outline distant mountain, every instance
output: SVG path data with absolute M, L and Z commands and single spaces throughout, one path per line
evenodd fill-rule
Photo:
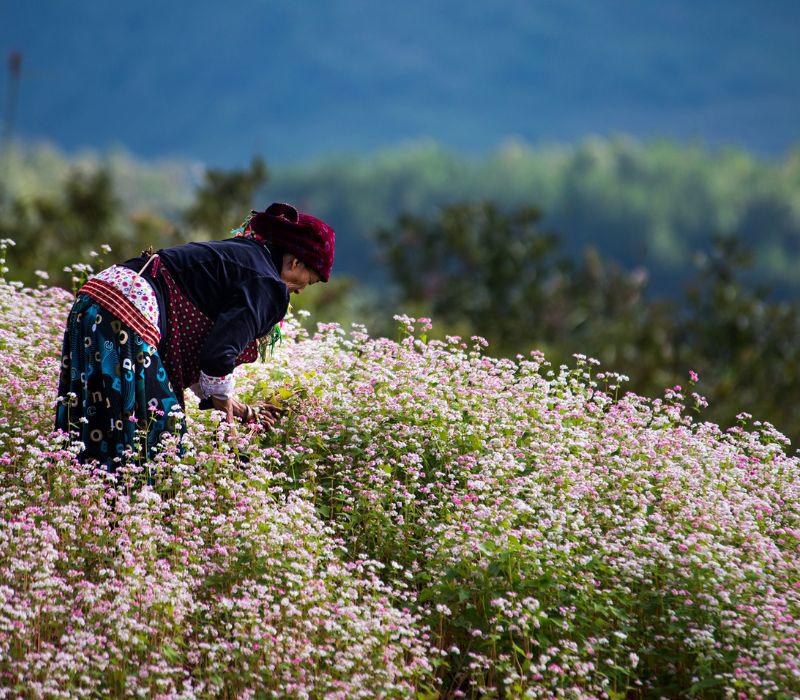
M 800 4 L 792 0 L 680 0 L 653 2 L 566 0 L 485 2 L 458 0 L 388 2 L 303 0 L 267 0 L 101 3 L 94 0 L 24 2 L 6 2 L 0 12 L 0 52 L 23 51 L 22 78 L 16 121 L 18 136 L 50 139 L 71 150 L 120 144 L 143 157 L 173 155 L 226 165 L 241 163 L 258 151 L 271 162 L 294 162 L 329 153 L 366 152 L 383 145 L 429 137 L 464 153 L 485 153 L 509 135 L 532 141 L 575 141 L 588 133 L 698 138 L 712 144 L 733 142 L 764 153 L 776 153 L 800 138 L 800 53 L 797 49 Z M 4 72 L 0 89 L 6 95 L 8 79 Z

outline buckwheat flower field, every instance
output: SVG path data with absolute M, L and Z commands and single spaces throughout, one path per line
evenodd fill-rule
M 511 360 L 492 359 L 481 338 L 428 340 L 429 320 L 397 317 L 406 336 L 398 342 L 323 323 L 312 336 L 289 318 L 287 336 L 271 359 L 237 369 L 239 394 L 251 402 L 272 399 L 287 409 L 273 432 L 256 434 L 241 425 L 233 432 L 189 399 L 184 456 L 173 439 L 151 463 L 132 462 L 116 481 L 75 462 L 76 445 L 52 430 L 61 338 L 72 295 L 60 289 L 1 282 L 0 287 L 0 696 L 389 698 L 484 697 L 512 698 L 797 697 L 800 691 L 800 468 L 779 432 L 744 415 L 740 426 L 726 431 L 691 417 L 703 398 L 693 392 L 693 379 L 653 400 L 626 393 L 622 380 L 579 354 L 573 367 L 551 367 L 538 352 Z

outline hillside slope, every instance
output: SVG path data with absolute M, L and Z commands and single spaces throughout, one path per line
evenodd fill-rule
M 690 387 L 669 389 L 658 401 L 623 393 L 621 379 L 579 356 L 575 368 L 551 368 L 540 354 L 499 361 L 486 355 L 481 339 L 427 341 L 428 320 L 397 317 L 404 338 L 398 342 L 323 323 L 312 337 L 290 321 L 286 340 L 269 362 L 238 369 L 239 392 L 250 401 L 273 397 L 288 409 L 274 433 L 229 435 L 190 401 L 185 456 L 171 440 L 152 464 L 130 466 L 117 486 L 73 462 L 71 445 L 51 430 L 60 338 L 70 301 L 68 293 L 44 287 L 34 290 L 3 282 L 0 286 L 0 503 L 0 696 L 12 696 L 23 687 L 35 693 L 151 693 L 165 697 L 280 692 L 291 697 L 454 696 L 621 697 L 698 695 L 793 696 L 799 692 L 800 461 L 784 454 L 785 439 L 765 424 L 722 432 L 715 425 L 691 421 L 682 403 L 703 403 Z

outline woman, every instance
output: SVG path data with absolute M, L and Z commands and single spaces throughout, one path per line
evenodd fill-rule
M 96 459 L 112 472 L 128 447 L 150 457 L 164 433 L 183 432 L 184 389 L 191 387 L 201 399 L 200 407 L 222 410 L 230 423 L 236 418 L 249 423 L 259 418 L 256 410 L 234 398 L 233 367 L 257 359 L 259 344 L 280 336 L 279 323 L 287 312 L 290 293 L 299 294 L 307 285 L 328 280 L 333 265 L 335 233 L 326 223 L 285 204 L 275 203 L 262 212 L 253 211 L 232 239 L 181 245 L 138 257 L 103 270 L 81 287 L 71 311 L 64 339 L 55 428 L 78 433 L 84 448 L 78 456 L 81 461 Z M 271 426 L 273 418 L 266 414 L 261 421 Z

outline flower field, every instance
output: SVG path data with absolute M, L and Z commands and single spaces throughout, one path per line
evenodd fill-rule
M 151 463 L 129 465 L 117 482 L 76 463 L 68 438 L 52 432 L 60 342 L 72 296 L 63 290 L 1 282 L 0 304 L 0 697 L 288 697 L 301 698 L 574 697 L 796 697 L 800 692 L 800 464 L 773 427 L 748 420 L 727 431 L 694 418 L 693 379 L 654 400 L 625 393 L 623 380 L 578 354 L 574 367 L 551 367 L 538 352 L 511 360 L 492 359 L 480 338 L 429 340 L 429 321 L 398 316 L 405 338 L 397 342 L 323 323 L 312 336 L 290 318 L 286 339 L 271 359 L 237 369 L 239 393 L 248 401 L 273 399 L 287 408 L 276 429 L 264 435 L 219 425 L 220 413 L 199 411 L 190 398 L 183 458 L 173 440 Z

